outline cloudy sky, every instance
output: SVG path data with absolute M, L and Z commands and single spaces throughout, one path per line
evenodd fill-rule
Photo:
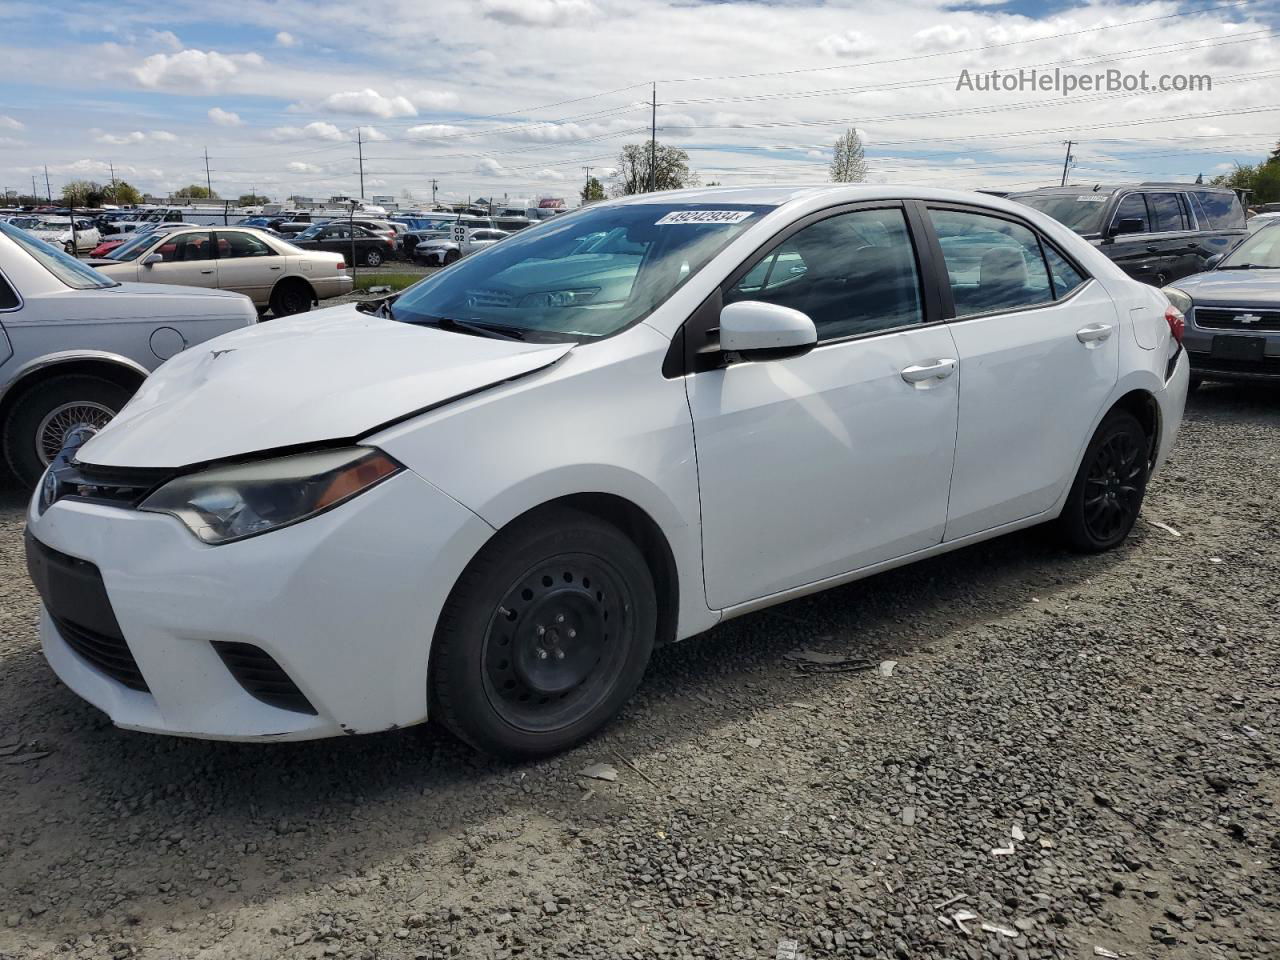
M 1280 136 L 1280 45 L 1270 29 L 1280 24 L 1280 0 L 1065 4 L 1007 0 L 848 2 L 721 0 L 381 0 L 376 4 L 314 0 L 44 1 L 0 0 L 0 190 L 43 191 L 46 163 L 55 196 L 69 179 L 119 177 L 158 194 L 203 179 L 207 148 L 215 191 L 233 197 L 253 189 L 283 198 L 358 192 L 356 130 L 364 140 L 365 193 L 430 198 L 433 177 L 441 198 L 574 196 L 588 167 L 607 177 L 623 144 L 648 138 L 651 84 L 656 82 L 658 137 L 686 149 L 703 180 L 730 183 L 825 181 L 833 140 L 852 125 L 865 139 L 871 180 L 1004 189 L 1058 182 L 1067 139 L 1076 140 L 1073 180 L 1189 179 L 1263 157 Z M 1212 91 L 1126 93 L 957 90 L 960 74 L 1057 66 L 1076 75 L 1106 71 L 1209 75 Z

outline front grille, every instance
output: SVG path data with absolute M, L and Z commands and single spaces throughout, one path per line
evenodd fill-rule
M 1208 329 L 1229 329 L 1246 331 L 1280 331 L 1280 311 L 1272 310 L 1259 310 L 1244 308 L 1207 308 L 1197 307 L 1194 311 L 1194 321 L 1197 326 Z M 1249 322 L 1242 322 L 1241 317 L 1260 318 Z
M 75 462 L 69 465 L 55 466 L 52 472 L 55 480 L 55 488 L 50 496 L 42 496 L 42 510 L 60 499 L 69 498 L 98 502 L 130 508 L 136 507 L 149 493 L 172 476 L 174 471 L 163 469 L 109 468 Z
M 88 629 L 63 618 L 52 615 L 53 621 L 61 637 L 74 652 L 102 672 L 129 688 L 141 692 L 150 691 L 127 644 L 124 639 Z
M 248 643 L 215 641 L 213 646 L 237 682 L 253 697 L 269 705 L 291 711 L 313 715 L 318 714 L 315 709 L 278 663 L 262 649 Z

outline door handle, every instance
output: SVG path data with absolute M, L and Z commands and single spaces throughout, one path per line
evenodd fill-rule
M 275 271 L 282 269 L 280 266 L 276 265 L 277 266 L 270 266 L 269 269 Z
M 1099 342 L 1107 340 L 1111 335 L 1113 328 L 1109 325 L 1100 323 L 1096 323 L 1085 326 L 1076 332 L 1076 336 L 1079 341 L 1086 344 L 1094 342 Z
M 210 275 L 214 273 L 214 270 L 202 270 L 201 273 L 203 275 Z
M 1159 248 L 1155 245 L 1146 245 L 1146 250 L 1151 253 L 1155 253 L 1159 252 Z
M 942 380 L 948 378 L 956 369 L 956 359 L 945 358 L 922 364 L 917 364 L 906 367 L 901 372 L 902 379 L 907 383 L 915 384 L 933 380 Z

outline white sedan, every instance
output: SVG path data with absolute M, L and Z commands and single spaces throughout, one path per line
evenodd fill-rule
M 353 282 L 342 254 L 304 250 L 259 229 L 240 227 L 191 226 L 163 233 L 152 231 L 138 235 L 92 263 L 102 273 L 117 280 L 184 285 L 229 290 L 247 295 L 261 312 L 269 309 L 277 317 L 309 311 L 314 303 L 351 292 Z
M 601 203 L 529 229 L 424 280 L 371 315 L 347 306 L 226 336 L 167 362 L 114 421 L 48 473 L 29 510 L 28 563 L 44 601 L 40 630 L 48 662 L 70 687 L 128 729 L 259 742 L 394 729 L 435 717 L 472 745 L 505 756 L 542 756 L 584 740 L 618 711 L 639 684 L 654 646 L 696 634 L 725 619 L 1049 520 L 1073 549 L 1098 552 L 1121 544 L 1136 520 L 1147 483 L 1176 441 L 1189 378 L 1180 315 L 1159 291 L 1134 281 L 1066 227 L 1019 204 L 976 194 L 893 186 L 684 190 Z M 609 235 L 605 253 L 583 239 Z
M 24 229 L 34 236 L 73 255 L 93 250 L 101 241 L 101 236 L 93 222 L 87 219 L 42 215 Z

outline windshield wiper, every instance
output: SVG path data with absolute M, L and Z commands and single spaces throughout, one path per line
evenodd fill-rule
M 1260 265 L 1249 263 L 1244 263 L 1240 264 L 1233 264 L 1223 265 L 1218 267 L 1219 270 L 1238 270 L 1261 269 L 1267 269 Z
M 432 325 L 461 332 L 501 339 L 516 341 L 522 341 L 526 340 L 525 332 L 521 329 L 513 326 L 498 324 L 491 324 L 474 321 L 443 317 L 435 317 Z

